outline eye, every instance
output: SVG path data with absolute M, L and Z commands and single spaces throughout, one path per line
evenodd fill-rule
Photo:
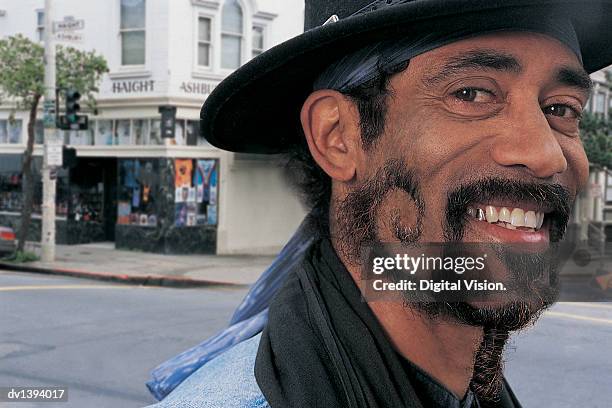
M 447 86 L 442 99 L 448 112 L 458 118 L 463 117 L 471 120 L 489 118 L 500 112 L 504 106 L 504 94 L 501 88 L 493 78 L 483 77 L 465 77 L 453 82 Z
M 462 88 L 453 92 L 454 96 L 462 101 L 466 102 L 481 103 L 488 103 L 495 102 L 495 93 L 486 89 L 471 87 L 465 87 L 467 88 Z
M 542 108 L 544 114 L 568 119 L 580 119 L 581 113 L 571 106 L 564 104 L 553 104 Z

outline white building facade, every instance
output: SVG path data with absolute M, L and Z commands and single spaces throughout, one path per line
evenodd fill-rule
M 89 112 L 89 130 L 64 132 L 65 143 L 77 149 L 77 167 L 60 172 L 58 183 L 58 241 L 73 243 L 113 239 L 118 247 L 169 253 L 273 253 L 283 245 L 305 215 L 298 201 L 282 179 L 282 172 L 272 160 L 238 155 L 213 148 L 199 134 L 199 114 L 202 103 L 219 82 L 234 70 L 268 48 L 302 32 L 304 6 L 301 0 L 111 0 L 103 1 L 55 0 L 53 14 L 56 21 L 83 21 L 84 27 L 69 34 L 75 41 L 59 43 L 85 50 L 94 50 L 108 61 L 110 72 L 103 78 L 97 98 L 98 112 Z M 0 108 L 0 222 L 14 222 L 19 212 L 20 171 L 19 164 L 26 145 L 28 112 L 18 110 L 7 100 Z M 0 37 L 20 34 L 42 42 L 44 31 L 44 0 L 0 0 Z M 173 138 L 162 138 L 160 106 L 176 107 L 176 124 Z M 40 111 L 36 129 L 35 155 L 41 156 L 43 130 Z

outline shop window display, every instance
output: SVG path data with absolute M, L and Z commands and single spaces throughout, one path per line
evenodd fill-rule
M 22 211 L 23 201 L 24 182 L 22 174 L 22 155 L 3 155 L 0 159 L 0 211 L 11 213 L 18 214 Z M 57 196 L 56 214 L 61 217 L 66 216 L 68 212 L 68 173 L 63 169 L 58 170 L 57 187 Z M 42 159 L 34 156 L 32 169 L 34 178 L 33 205 L 32 214 L 41 214 L 42 194 L 42 180 L 41 175 Z
M 175 159 L 175 226 L 217 225 L 218 169 L 218 160 L 214 159 Z
M 22 182 L 21 167 L 22 155 L 3 155 L 0 161 L 0 210 L 6 212 L 20 212 L 22 208 L 22 200 L 23 196 L 22 191 Z
M 153 227 L 157 226 L 157 205 L 156 201 L 158 193 L 159 179 L 159 166 L 157 160 L 137 159 L 122 160 L 120 166 L 120 177 L 119 198 L 117 211 L 117 223 L 125 225 L 136 225 L 140 226 Z

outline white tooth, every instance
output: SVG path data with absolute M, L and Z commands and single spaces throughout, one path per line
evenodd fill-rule
M 533 211 L 527 211 L 525 214 L 524 223 L 525 227 L 534 228 L 536 228 L 537 224 L 537 216 L 535 212 Z
M 467 210 L 467 214 L 472 217 L 476 216 L 475 215 L 475 209 L 472 207 L 468 207 Z
M 516 230 L 516 227 L 514 225 L 510 224 L 506 223 L 508 224 L 505 224 L 505 228 L 513 230 Z
M 495 207 L 491 206 L 486 206 L 486 218 L 487 222 L 491 223 L 495 223 L 499 220 L 498 213 Z
M 499 212 L 499 216 L 498 219 L 499 221 L 508 223 L 511 222 L 511 214 L 508 208 L 504 207 L 503 206 Z
M 519 208 L 514 208 L 511 214 L 511 224 L 516 227 L 521 227 L 525 225 L 525 214 L 523 210 Z
M 542 227 L 544 219 L 544 213 L 542 212 L 538 212 L 537 215 L 537 223 L 535 228 L 538 229 L 539 229 Z

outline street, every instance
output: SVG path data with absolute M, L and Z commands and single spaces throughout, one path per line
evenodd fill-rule
M 87 280 L 0 271 L 0 386 L 67 386 L 69 390 L 69 403 L 31 403 L 0 404 L 20 408 L 31 406 L 53 407 L 140 407 L 155 402 L 145 385 L 151 371 L 156 365 L 202 341 L 227 324 L 233 310 L 245 294 L 245 289 L 172 289 L 108 284 Z
M 67 386 L 69 390 L 69 403 L 20 403 L 0 405 L 8 407 L 139 407 L 154 402 L 144 384 L 150 372 L 157 364 L 198 343 L 226 324 L 234 308 L 245 294 L 245 290 L 222 287 L 199 289 L 174 289 L 116 285 L 80 279 L 7 272 L 0 273 L 0 386 Z M 612 304 L 558 304 L 532 328 L 514 336 L 506 354 L 508 378 L 524 407 L 610 407 L 612 377 Z

